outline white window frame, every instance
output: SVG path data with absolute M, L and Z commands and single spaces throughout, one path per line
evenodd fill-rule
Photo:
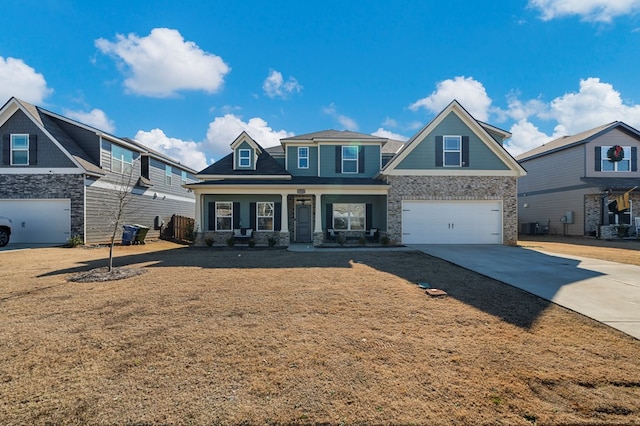
M 10 134 L 10 165 L 21 166 L 29 166 L 29 134 Z M 26 162 L 14 162 L 14 153 L 19 153 L 26 152 Z M 26 147 L 22 147 L 18 148 L 14 147 L 14 141 L 19 138 L 24 138 L 26 141 Z
M 249 149 L 239 149 L 238 152 L 238 166 L 241 167 L 251 167 L 251 150 Z M 246 153 L 246 157 L 242 155 Z M 242 163 L 246 160 L 246 164 Z
M 309 167 L 309 147 L 298 147 L 298 168 L 301 169 L 308 169 Z M 303 165 L 302 160 L 306 160 L 306 165 Z
M 170 186 L 171 186 L 172 182 L 172 166 L 168 164 L 165 164 L 165 185 Z
M 333 203 L 333 211 L 332 226 L 334 230 L 351 231 L 366 231 L 366 203 Z M 336 212 L 339 210 L 343 210 L 347 214 L 340 219 L 343 219 L 345 226 L 336 223 Z M 362 216 L 355 216 L 354 213 L 358 207 L 362 212 Z M 361 223 L 361 226 L 358 224 Z
M 443 167 L 462 167 L 462 136 L 458 135 L 443 135 L 443 156 L 442 161 Z M 457 154 L 457 164 L 448 164 L 447 159 L 447 154 Z M 453 140 L 457 141 L 458 148 L 452 149 L 447 147 L 447 140 L 453 141 Z M 448 156 L 451 157 L 451 155 Z
M 233 202 L 229 201 L 216 201 L 215 204 L 215 231 L 231 231 L 233 228 Z M 219 220 L 222 219 L 228 219 L 229 224 L 228 227 L 224 226 L 219 226 Z M 227 215 L 223 215 L 219 214 L 219 211 L 224 209 L 230 213 Z
M 134 153 L 130 150 L 125 148 L 118 145 L 113 144 L 111 147 L 111 171 L 115 173 L 126 175 L 131 175 L 133 171 L 133 157 Z M 131 158 L 131 161 L 127 161 L 128 155 L 125 154 L 130 154 Z
M 275 206 L 274 202 L 256 202 L 256 223 L 257 231 L 274 231 L 275 215 Z M 270 219 L 270 226 L 263 226 L 265 219 Z M 265 222 L 269 223 L 268 220 Z
M 341 172 L 344 174 L 357 174 L 359 169 L 359 163 L 358 165 L 359 157 L 359 146 L 347 145 L 349 146 L 342 146 L 342 167 Z M 345 171 L 345 162 L 354 163 L 355 165 L 355 171 Z M 345 151 L 349 151 L 351 150 L 355 150 L 355 158 L 345 158 Z
M 631 171 L 631 146 L 623 146 L 624 158 L 623 160 L 615 162 L 610 161 L 607 156 L 607 151 L 613 146 L 601 146 L 601 172 L 608 172 L 625 173 Z M 627 170 L 618 170 L 619 163 L 623 163 L 627 165 Z M 613 165 L 613 170 L 605 170 L 605 165 Z
M 187 172 L 183 170 L 181 170 L 181 181 L 183 184 L 187 183 Z

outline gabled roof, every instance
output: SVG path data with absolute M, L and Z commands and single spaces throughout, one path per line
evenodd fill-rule
M 384 142 L 388 139 L 372 135 L 348 131 L 339 131 L 331 129 L 290 137 L 281 139 L 281 143 L 296 142 L 311 142 L 332 141 L 341 140 L 365 142 Z
M 510 172 L 518 176 L 522 176 L 527 173 L 522 166 L 506 151 L 501 142 L 497 141 L 489 132 L 489 130 L 510 137 L 510 133 L 476 120 L 457 100 L 453 100 L 450 104 L 408 141 L 404 145 L 402 149 L 384 166 L 381 172 L 382 175 L 395 173 L 396 168 L 425 138 L 428 135 L 447 117 L 451 114 L 454 114 L 461 119 L 466 126 L 479 137 L 494 154 L 509 168 Z M 454 174 L 460 170 L 453 168 L 448 168 L 447 172 Z
M 597 137 L 614 129 L 618 129 L 630 135 L 640 139 L 640 132 L 632 127 L 620 121 L 615 121 L 582 132 L 574 135 L 565 136 L 561 137 L 521 154 L 516 157 L 518 161 L 524 161 L 546 155 L 572 147 L 586 143 Z

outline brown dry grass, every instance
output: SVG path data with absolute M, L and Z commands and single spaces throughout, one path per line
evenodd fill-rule
M 67 283 L 69 275 L 105 265 L 106 249 L 52 248 L 0 253 L 0 424 L 11 424 L 419 424 L 640 424 L 640 342 L 617 331 L 518 290 L 418 252 L 371 251 L 294 253 L 279 250 L 195 249 L 157 241 L 143 246 L 118 247 L 116 264 L 146 268 L 147 274 L 107 283 Z M 450 293 L 446 298 L 429 298 L 414 284 L 423 280 Z

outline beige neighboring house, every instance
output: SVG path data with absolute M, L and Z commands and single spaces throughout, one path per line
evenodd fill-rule
M 640 145 L 640 132 L 623 122 L 617 121 L 570 136 L 560 138 L 517 156 L 517 160 L 529 173 L 518 181 L 518 193 L 520 232 L 526 234 L 534 233 L 538 223 L 538 233 L 548 226 L 550 233 L 579 236 L 585 235 L 606 238 L 617 236 L 619 225 L 629 225 L 629 235 L 635 234 L 634 219 L 640 215 L 640 189 L 632 190 L 640 184 L 640 174 L 637 163 L 637 152 Z M 626 195 L 628 205 L 620 207 L 619 202 Z

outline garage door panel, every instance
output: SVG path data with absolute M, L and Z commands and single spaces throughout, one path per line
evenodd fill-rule
M 402 223 L 402 233 L 403 243 L 410 244 L 502 244 L 502 210 L 500 201 L 435 201 L 413 200 L 403 202 Z
M 0 203 L 0 216 L 8 217 L 13 223 L 10 243 L 65 243 L 70 236 L 71 223 L 70 218 L 70 199 L 2 199 Z

